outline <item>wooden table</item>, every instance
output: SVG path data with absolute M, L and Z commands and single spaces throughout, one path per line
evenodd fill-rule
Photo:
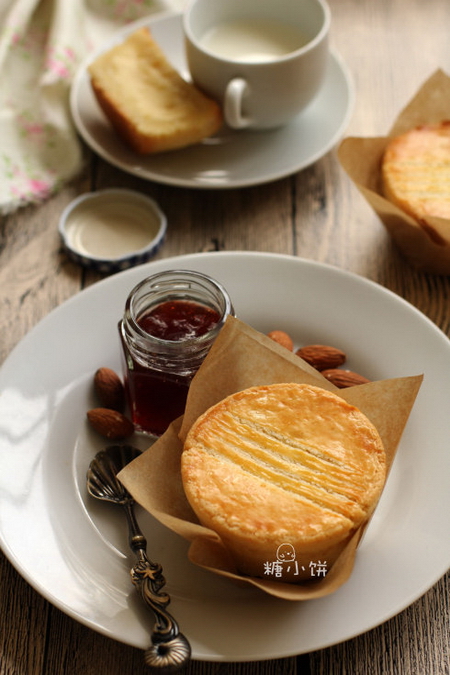
M 154 196 L 167 214 L 170 225 L 169 235 L 157 258 L 194 252 L 222 250 L 252 250 L 289 254 L 328 263 L 372 279 L 412 303 L 450 336 L 450 277 L 416 273 L 402 258 L 379 221 L 340 168 L 335 149 L 312 166 L 295 175 L 264 186 L 226 191 L 197 191 L 144 182 L 110 166 L 87 150 L 86 168 L 79 177 L 42 205 L 27 207 L 2 219 L 0 234 L 0 361 L 40 319 L 60 303 L 100 279 L 71 263 L 61 251 L 57 230 L 58 217 L 66 204 L 80 193 L 109 186 L 132 187 Z M 450 3 L 446 0 L 330 0 L 333 17 L 332 42 L 346 61 L 354 77 L 357 103 L 346 135 L 374 136 L 386 134 L 395 116 L 427 78 L 438 68 L 450 72 Z M 186 673 L 212 675 L 223 673 L 272 673 L 324 675 L 351 673 L 362 675 L 443 675 L 450 672 L 448 579 L 443 578 L 420 599 L 396 617 L 361 636 L 322 651 L 280 660 L 244 664 L 192 662 Z M 0 675 L 137 675 L 144 672 L 141 651 L 110 640 L 75 622 L 38 595 L 2 556 L 0 563 L 1 584 Z

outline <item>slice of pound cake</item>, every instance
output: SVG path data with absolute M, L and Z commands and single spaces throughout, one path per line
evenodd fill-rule
M 222 124 L 222 113 L 219 105 L 205 95 L 191 83 L 185 81 L 169 62 L 147 28 L 142 28 L 132 33 L 124 42 L 97 57 L 88 68 L 92 87 L 100 106 L 119 136 L 137 153 L 146 154 L 176 149 L 195 144 L 218 131 Z

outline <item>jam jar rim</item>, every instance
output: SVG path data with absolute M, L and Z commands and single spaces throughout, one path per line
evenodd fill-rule
M 190 345 L 197 348 L 203 344 L 206 349 L 211 340 L 215 339 L 225 323 L 228 316 L 234 314 L 234 308 L 228 292 L 220 282 L 206 274 L 193 270 L 177 268 L 156 273 L 145 278 L 135 285 L 128 295 L 125 306 L 125 310 L 123 320 L 123 327 L 126 332 L 126 324 L 130 323 L 135 334 L 133 341 L 136 345 L 136 337 L 145 342 L 148 350 L 150 342 L 152 346 L 166 349 L 171 347 L 175 350 L 179 350 L 181 345 L 189 350 Z M 220 292 L 221 297 L 224 301 L 224 306 L 219 319 L 215 326 L 200 336 L 191 336 L 177 340 L 169 340 L 152 335 L 141 328 L 141 327 L 133 317 L 131 310 L 131 304 L 137 291 L 143 286 L 151 281 L 170 274 L 177 276 L 181 274 L 194 276 L 198 280 L 205 281 L 214 286 L 215 289 Z M 186 286 L 186 290 L 189 290 L 189 286 Z M 208 293 L 211 290 L 205 288 Z M 184 290 L 181 286 L 179 290 Z M 202 300 L 198 300 L 200 305 Z

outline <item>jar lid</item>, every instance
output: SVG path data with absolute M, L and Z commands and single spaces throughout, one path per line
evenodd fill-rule
M 71 202 L 62 213 L 59 225 L 59 231 L 66 251 L 71 259 L 77 263 L 103 273 L 116 272 L 144 262 L 156 254 L 164 239 L 167 227 L 166 217 L 154 200 L 136 191 L 118 188 L 88 193 L 80 196 Z

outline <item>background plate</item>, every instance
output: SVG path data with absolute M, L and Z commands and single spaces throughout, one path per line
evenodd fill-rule
M 196 188 L 230 188 L 262 184 L 294 173 L 308 166 L 322 157 L 337 143 L 347 126 L 353 107 L 354 94 L 350 76 L 340 57 L 336 53 L 331 54 L 328 72 L 323 88 L 314 101 L 291 123 L 282 128 L 265 132 L 236 131 L 226 128 L 202 143 L 181 150 L 145 156 L 140 156 L 128 149 L 116 135 L 101 111 L 92 92 L 86 67 L 97 54 L 123 41 L 125 36 L 140 26 L 147 25 L 174 67 L 187 77 L 187 66 L 185 61 L 181 20 L 180 13 L 157 18 L 140 20 L 119 31 L 81 66 L 72 85 L 70 106 L 75 125 L 86 143 L 105 160 L 123 170 L 142 178 L 168 184 Z

